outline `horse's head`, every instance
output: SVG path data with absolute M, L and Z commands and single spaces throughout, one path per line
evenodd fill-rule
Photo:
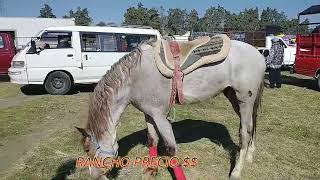
M 91 135 L 90 134 L 86 129 L 77 127 L 76 128 L 82 135 L 81 143 L 82 143 L 84 151 L 86 152 L 89 157 L 93 158 L 95 156 L 97 149 L 96 151 L 96 146 Z
M 113 151 L 108 152 L 110 151 L 103 150 L 99 144 L 96 140 L 94 136 L 92 136 L 90 132 L 86 129 L 77 127 L 76 128 L 82 135 L 81 144 L 82 142 L 83 148 L 89 157 L 93 160 L 95 158 L 117 157 L 117 153 L 113 153 Z M 101 178 L 99 179 L 103 179 L 105 178 L 105 174 L 109 171 L 111 167 L 89 167 L 90 173 L 90 175 L 96 179 Z

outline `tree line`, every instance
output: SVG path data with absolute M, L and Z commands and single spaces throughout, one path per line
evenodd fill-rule
M 183 34 L 187 31 L 204 32 L 231 30 L 240 31 L 255 31 L 264 30 L 266 26 L 275 26 L 280 28 L 283 33 L 288 34 L 293 34 L 297 33 L 297 27 L 299 23 L 297 18 L 288 19 L 284 12 L 279 12 L 277 9 L 268 7 L 262 10 L 260 17 L 258 8 L 247 8 L 238 13 L 234 13 L 227 10 L 223 7 L 219 5 L 216 7 L 209 7 L 204 13 L 203 17 L 200 17 L 197 11 L 193 9 L 189 11 L 185 9 L 177 8 L 172 8 L 165 10 L 162 6 L 158 9 L 154 8 L 145 8 L 142 3 L 138 3 L 137 6 L 129 7 L 124 14 L 124 20 L 121 24 L 134 25 L 139 25 L 148 26 L 160 30 L 162 34 Z M 75 24 L 87 26 L 92 24 L 92 19 L 89 15 L 88 9 L 79 7 L 75 10 L 70 10 L 68 14 L 62 17 L 67 18 L 75 18 Z M 48 4 L 44 4 L 44 8 L 41 8 L 39 17 L 48 18 L 56 18 L 52 11 L 52 9 Z M 115 23 L 100 22 L 95 25 L 102 26 L 115 25 Z M 307 27 L 301 30 L 304 31 L 308 31 Z M 307 18 L 304 23 L 308 22 Z
M 75 20 L 75 24 L 78 25 L 87 26 L 91 25 L 92 21 L 92 19 L 89 15 L 89 12 L 87 8 L 76 7 L 78 8 L 76 10 L 72 10 L 72 9 L 67 13 L 69 14 L 64 15 L 63 18 L 74 18 Z M 37 17 L 42 18 L 56 18 L 56 15 L 53 14 L 53 10 L 48 4 L 44 4 L 44 5 L 40 10 L 40 15 Z

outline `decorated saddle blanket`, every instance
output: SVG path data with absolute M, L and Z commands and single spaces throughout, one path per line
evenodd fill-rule
M 159 70 L 164 76 L 169 77 L 173 77 L 174 71 L 176 66 L 175 63 L 177 63 L 182 73 L 185 75 L 202 66 L 208 64 L 218 62 L 224 60 L 227 56 L 229 52 L 231 43 L 229 37 L 223 34 L 219 34 L 212 37 L 204 36 L 205 37 L 200 37 L 192 41 L 187 41 L 185 42 L 181 41 L 163 40 L 156 42 L 155 51 L 155 57 L 157 66 Z

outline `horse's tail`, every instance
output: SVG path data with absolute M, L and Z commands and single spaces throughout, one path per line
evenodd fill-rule
M 258 111 L 261 107 L 262 101 L 263 92 L 264 88 L 264 81 L 262 81 L 258 90 L 258 92 L 254 103 L 253 110 L 252 114 L 253 126 L 252 138 L 255 138 L 256 129 L 256 125 L 258 113 Z

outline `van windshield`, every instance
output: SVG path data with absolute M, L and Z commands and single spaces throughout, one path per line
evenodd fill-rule
M 36 42 L 36 47 L 39 49 L 56 49 L 67 48 L 71 48 L 72 46 L 71 40 L 72 34 L 71 32 L 56 32 L 49 31 L 42 33 L 39 41 Z

